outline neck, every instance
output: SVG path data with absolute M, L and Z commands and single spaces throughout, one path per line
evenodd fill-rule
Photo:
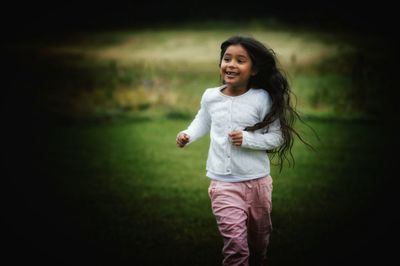
M 231 86 L 227 85 L 225 89 L 224 88 L 223 93 L 229 96 L 238 96 L 243 94 L 247 92 L 248 90 L 248 88 L 246 87 L 239 87 Z

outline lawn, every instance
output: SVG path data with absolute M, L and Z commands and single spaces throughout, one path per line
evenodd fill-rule
M 62 239 L 62 249 L 44 245 L 52 253 L 67 261 L 77 259 L 100 262 L 109 261 L 112 265 L 133 264 L 140 260 L 139 265 L 219 265 L 221 259 L 220 252 L 222 243 L 211 211 L 207 191 L 209 181 L 205 176 L 205 163 L 208 144 L 207 137 L 183 149 L 177 148 L 174 142 L 176 133 L 189 124 L 190 120 L 158 119 L 141 121 L 126 121 L 51 127 L 42 153 L 45 163 L 42 174 L 51 189 L 51 202 L 36 210 L 49 220 L 39 237 L 48 237 L 48 243 L 57 243 Z M 273 217 L 274 229 L 269 253 L 271 265 L 319 265 L 319 260 L 327 260 L 324 265 L 346 259 L 348 255 L 358 256 L 373 243 L 375 237 L 370 227 L 374 216 L 370 209 L 376 204 L 379 179 L 379 165 L 375 164 L 380 153 L 379 147 L 369 135 L 359 138 L 360 132 L 374 130 L 372 126 L 362 122 L 346 121 L 308 121 L 318 134 L 321 140 L 308 136 L 317 151 L 313 151 L 297 142 L 294 149 L 296 164 L 294 168 L 286 168 L 280 173 L 276 166 L 271 170 L 274 180 L 273 205 Z

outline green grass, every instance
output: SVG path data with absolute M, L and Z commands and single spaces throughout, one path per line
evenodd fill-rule
M 51 128 L 46 148 L 46 175 L 53 177 L 54 192 L 58 201 L 65 203 L 66 214 L 76 218 L 75 223 L 80 227 L 71 235 L 97 251 L 95 259 L 109 259 L 116 263 L 141 261 L 141 265 L 220 265 L 221 240 L 211 211 L 207 191 L 209 181 L 205 176 L 205 164 L 208 146 L 207 137 L 183 149 L 177 148 L 175 142 L 176 133 L 187 126 L 190 120 L 171 120 L 160 119 L 138 122 L 118 122 L 101 124 L 62 126 Z M 273 216 L 274 230 L 269 252 L 272 265 L 313 265 L 315 259 L 332 256 L 333 243 L 340 243 L 339 238 L 347 239 L 341 245 L 342 253 L 334 255 L 339 258 L 364 240 L 358 230 L 348 231 L 348 227 L 359 222 L 358 214 L 365 209 L 365 203 L 373 200 L 377 166 L 367 164 L 374 161 L 379 153 L 378 147 L 371 143 L 370 135 L 354 141 L 359 132 L 372 129 L 371 124 L 325 121 L 309 121 L 320 136 L 320 142 L 311 135 L 307 137 L 314 145 L 317 151 L 312 151 L 297 141 L 294 150 L 296 162 L 295 168 L 285 168 L 280 174 L 275 166 L 272 170 L 274 181 L 273 204 Z M 364 178 L 360 187 L 360 178 Z

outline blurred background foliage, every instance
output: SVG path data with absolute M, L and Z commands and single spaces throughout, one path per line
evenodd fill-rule
M 360 35 L 344 32 L 327 32 L 303 27 L 289 26 L 275 22 L 252 21 L 251 23 L 214 23 L 174 25 L 167 28 L 159 27 L 128 31 L 76 32 L 51 43 L 36 43 L 36 59 L 29 62 L 34 70 L 35 80 L 40 80 L 40 89 L 34 93 L 42 95 L 40 105 L 45 108 L 45 112 L 71 120 L 88 119 L 98 119 L 125 116 L 147 116 L 162 115 L 186 118 L 193 116 L 199 105 L 199 99 L 205 88 L 221 85 L 218 71 L 219 49 L 220 43 L 230 36 L 237 34 L 252 36 L 260 40 L 275 51 L 280 62 L 282 69 L 286 72 L 296 98 L 295 103 L 299 111 L 305 115 L 317 115 L 347 117 L 364 117 L 375 118 L 382 114 L 384 98 L 380 90 L 385 78 L 380 70 L 386 54 L 375 52 L 381 43 L 372 39 L 368 44 Z

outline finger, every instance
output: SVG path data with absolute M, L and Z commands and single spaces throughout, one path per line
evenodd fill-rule
M 176 144 L 180 147 L 184 147 L 186 145 L 182 143 L 178 143 Z
M 241 137 L 242 135 L 242 133 L 240 132 L 234 132 L 230 133 L 230 136 L 233 137 Z
M 236 145 L 240 144 L 239 145 L 242 143 L 242 138 L 235 138 L 235 140 L 234 138 L 232 142 Z
M 242 137 L 233 137 L 232 140 L 234 142 L 239 142 L 237 141 L 241 142 L 242 141 Z
M 178 135 L 177 138 L 181 139 L 188 138 L 188 135 L 184 133 L 182 133 Z

